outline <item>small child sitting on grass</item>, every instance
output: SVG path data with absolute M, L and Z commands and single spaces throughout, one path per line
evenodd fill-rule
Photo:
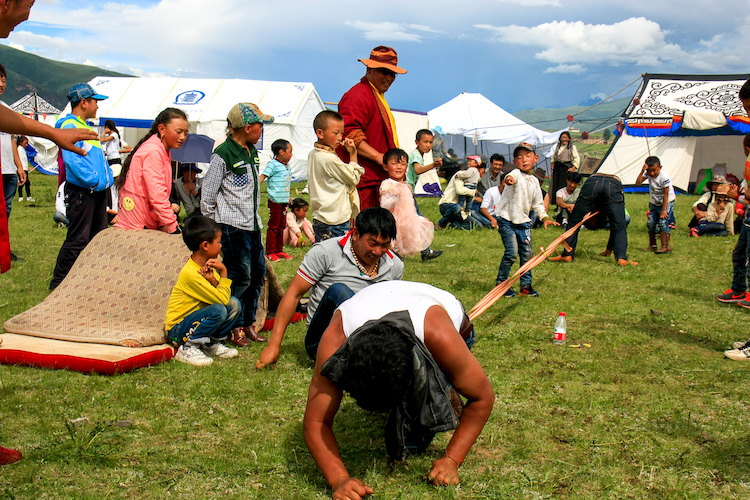
M 708 205 L 705 217 L 699 220 L 698 226 L 691 228 L 691 236 L 698 237 L 702 235 L 710 234 L 721 237 L 734 234 L 734 206 L 728 195 L 729 191 L 729 185 L 725 184 L 720 184 L 714 186 L 713 193 L 713 201 Z
M 671 253 L 672 249 L 670 238 L 670 221 L 673 217 L 674 202 L 676 198 L 671 179 L 662 169 L 659 158 L 655 156 L 651 156 L 646 159 L 643 167 L 636 181 L 636 185 L 641 185 L 647 178 L 649 182 L 650 203 L 647 224 L 649 235 L 649 246 L 643 251 L 652 251 L 658 254 Z M 660 232 L 661 247 L 657 249 L 656 232 Z
M 556 221 L 562 225 L 566 230 L 568 221 L 573 210 L 576 202 L 580 193 L 580 185 L 582 178 L 581 174 L 576 171 L 569 171 L 566 175 L 566 186 L 559 189 L 555 195 L 556 199 L 557 212 Z
M 290 209 L 287 213 L 286 218 L 286 227 L 284 230 L 284 244 L 296 247 L 306 247 L 306 242 L 302 233 L 310 240 L 311 244 L 315 242 L 315 238 L 311 223 L 306 217 L 309 207 L 308 202 L 301 198 L 295 198 L 290 205 Z
M 225 347 L 220 341 L 227 338 L 232 329 L 242 325 L 242 308 L 238 299 L 231 296 L 231 279 L 227 278 L 227 269 L 217 258 L 222 246 L 220 228 L 214 221 L 203 216 L 197 216 L 190 219 L 185 225 L 182 235 L 184 242 L 193 253 L 181 271 L 171 294 L 166 314 L 165 327 L 168 341 L 179 349 L 174 359 L 197 366 L 207 366 L 213 362 L 212 357 L 231 358 L 238 355 L 237 349 Z

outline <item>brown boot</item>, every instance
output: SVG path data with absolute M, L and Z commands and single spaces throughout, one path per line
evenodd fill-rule
M 655 252 L 657 249 L 656 234 L 654 233 L 649 233 L 649 247 L 643 249 L 644 252 Z
M 670 235 L 663 231 L 660 233 L 661 243 L 661 248 L 657 249 L 655 253 L 659 254 L 672 253 L 672 248 L 670 244 Z
M 268 339 L 258 334 L 253 324 L 249 327 L 243 327 L 243 331 L 245 335 L 250 341 L 260 343 L 264 343 L 268 341 Z
M 251 345 L 251 342 L 246 338 L 242 327 L 238 327 L 233 329 L 231 333 L 231 342 L 235 345 L 239 347 L 245 347 Z

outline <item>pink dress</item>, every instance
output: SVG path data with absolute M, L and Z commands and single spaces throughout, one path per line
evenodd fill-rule
M 397 236 L 391 245 L 392 249 L 400 255 L 415 255 L 428 248 L 432 242 L 434 235 L 434 225 L 424 217 L 417 215 L 413 196 L 409 186 L 405 183 L 395 181 L 391 179 L 386 179 L 380 185 L 380 205 L 391 212 L 396 220 L 397 230 Z

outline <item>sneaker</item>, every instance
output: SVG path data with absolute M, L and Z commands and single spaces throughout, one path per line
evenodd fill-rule
M 744 308 L 750 309 L 750 297 L 746 297 L 746 298 L 737 302 L 737 305 Z
M 238 354 L 238 350 L 233 348 L 226 347 L 223 343 L 219 342 L 214 343 L 202 346 L 201 349 L 203 353 L 211 357 L 217 357 L 225 359 L 236 357 Z
M 30 196 L 25 199 L 29 202 L 35 202 L 36 200 Z
M 287 260 L 291 260 L 293 257 L 290 255 L 282 251 L 277 253 L 277 257 Z
M 696 227 L 692 227 L 690 231 L 690 236 L 693 237 L 699 237 L 698 229 Z
M 213 363 L 213 359 L 204 354 L 198 346 L 192 346 L 188 347 L 182 344 L 179 348 L 175 358 L 178 361 L 196 366 L 207 366 Z
M 750 340 L 746 340 L 748 341 L 738 341 L 733 343 L 733 349 L 739 349 L 746 346 L 748 344 L 750 344 Z
M 741 361 L 745 361 L 750 360 L 750 342 L 745 344 L 740 348 L 736 349 L 728 350 L 724 352 L 725 357 L 734 360 Z
M 25 259 L 24 259 L 20 257 L 11 252 L 10 256 L 10 260 L 16 262 L 25 262 Z
M 430 249 L 429 248 L 429 252 L 421 254 L 422 261 L 425 262 L 436 258 L 442 255 L 443 253 L 444 252 L 439 250 L 437 251 Z
M 17 201 L 22 202 L 23 201 L 23 197 L 19 197 L 19 200 Z
M 276 254 L 269 254 L 268 256 L 267 254 L 267 259 L 271 261 L 272 262 L 277 262 L 281 260 L 281 258 Z
M 520 295 L 523 296 L 535 297 L 539 297 L 539 293 L 536 291 L 530 286 L 526 287 L 523 287 L 520 292 Z
M 716 296 L 716 299 L 721 302 L 728 303 L 732 303 L 739 302 L 746 298 L 747 293 L 743 291 L 744 292 L 735 292 L 730 288 L 723 293 Z
M 507 298 L 511 298 L 515 296 L 515 292 L 511 289 L 508 289 L 503 295 L 503 297 Z

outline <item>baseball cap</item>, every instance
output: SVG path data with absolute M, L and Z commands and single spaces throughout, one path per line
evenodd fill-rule
M 103 100 L 108 99 L 108 96 L 101 95 L 96 93 L 96 91 L 88 84 L 80 83 L 71 87 L 67 95 L 70 102 L 78 102 L 84 99 L 88 98 L 92 98 L 96 100 Z
M 478 155 L 470 155 L 472 156 L 467 156 L 467 160 L 473 160 L 477 162 L 480 166 L 482 164 L 482 160 L 480 156 Z
M 519 150 L 521 149 L 525 149 L 534 153 L 535 153 L 535 149 L 533 145 L 527 142 L 522 142 L 518 144 L 518 145 L 514 150 L 513 156 L 516 157 Z
M 250 103 L 238 103 L 232 107 L 228 114 L 227 118 L 231 128 L 235 129 L 242 128 L 246 125 L 257 123 L 261 123 L 268 124 L 274 122 L 274 116 L 263 114 L 256 104 Z

